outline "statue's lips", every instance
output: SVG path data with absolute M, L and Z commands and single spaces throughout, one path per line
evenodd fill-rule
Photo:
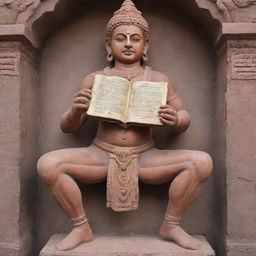
M 126 50 L 124 51 L 123 52 L 123 53 L 128 54 L 133 54 L 135 52 L 130 50 Z

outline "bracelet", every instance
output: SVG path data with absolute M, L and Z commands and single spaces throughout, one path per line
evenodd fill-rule
M 72 222 L 74 227 L 77 227 L 82 225 L 88 222 L 88 220 L 85 214 L 84 214 L 80 216 L 75 218 L 72 218 L 71 221 Z
M 164 218 L 164 219 L 168 224 L 175 225 L 179 225 L 181 220 L 181 219 L 180 217 L 176 217 L 168 214 L 166 214 Z

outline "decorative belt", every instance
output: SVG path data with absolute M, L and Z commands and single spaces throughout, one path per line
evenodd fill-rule
M 154 141 L 138 146 L 130 147 L 124 147 L 113 145 L 96 138 L 93 143 L 98 147 L 110 153 L 110 157 L 109 161 L 107 181 L 107 207 L 111 207 L 115 211 L 126 211 L 135 210 L 138 208 L 139 196 L 138 175 L 137 164 L 137 160 L 138 154 L 146 151 L 154 146 Z

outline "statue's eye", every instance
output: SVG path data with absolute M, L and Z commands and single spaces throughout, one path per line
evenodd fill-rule
M 121 42 L 122 42 L 126 39 L 125 38 L 121 36 L 117 36 L 119 37 L 116 37 L 116 41 Z
M 135 42 L 139 42 L 141 40 L 140 37 L 135 36 L 137 37 L 132 37 L 132 39 L 131 40 Z

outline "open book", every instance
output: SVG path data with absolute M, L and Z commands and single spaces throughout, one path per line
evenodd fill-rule
M 87 116 L 97 117 L 100 119 L 119 121 L 124 124 L 135 123 L 139 124 L 162 125 L 158 117 L 158 113 L 160 106 L 166 104 L 168 83 L 166 82 L 153 82 L 143 81 L 131 82 L 125 78 L 114 76 L 106 76 L 96 74 L 92 90 L 92 97 L 90 106 L 87 112 Z

